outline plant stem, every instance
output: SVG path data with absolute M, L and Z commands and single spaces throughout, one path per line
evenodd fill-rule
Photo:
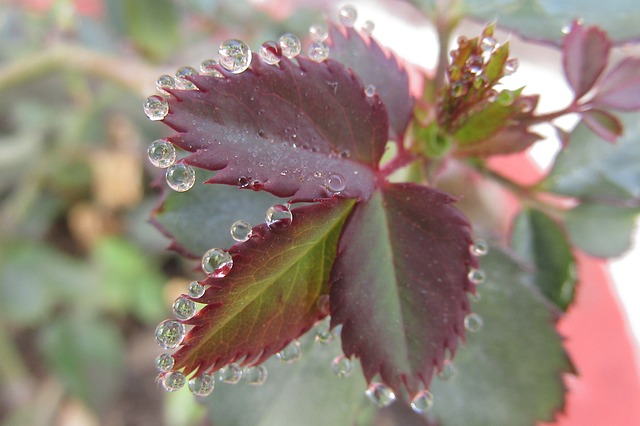
M 396 171 L 414 162 L 418 158 L 412 153 L 406 149 L 400 144 L 398 144 L 398 152 L 396 156 L 390 161 L 383 166 L 380 171 L 382 177 L 387 177 Z

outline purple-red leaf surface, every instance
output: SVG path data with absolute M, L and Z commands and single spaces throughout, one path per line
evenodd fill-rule
M 619 63 L 611 70 L 605 74 L 598 86 L 594 97 L 590 104 L 595 106 L 614 109 L 624 111 L 634 111 L 640 109 L 640 58 L 636 57 L 631 57 L 623 60 Z
M 580 98 L 588 92 L 594 85 L 607 64 L 611 42 L 605 32 L 599 28 L 594 26 L 586 28 L 578 21 L 574 21 L 568 34 L 564 37 L 562 47 L 564 72 L 568 82 L 574 91 L 576 100 Z
M 615 142 L 618 137 L 622 135 L 623 131 L 622 124 L 618 118 L 612 114 L 606 111 L 597 109 L 591 109 L 581 113 L 582 119 L 587 126 L 596 134 L 611 143 Z
M 403 384 L 413 395 L 422 383 L 428 388 L 434 369 L 442 365 L 447 351 L 454 352 L 459 339 L 464 333 L 463 319 L 470 309 L 466 292 L 472 290 L 468 277 L 469 267 L 476 265 L 469 249 L 471 243 L 470 226 L 463 214 L 451 205 L 454 199 L 433 189 L 413 184 L 387 184 L 375 192 L 369 202 L 357 204 L 344 227 L 331 277 L 331 296 L 332 326 L 342 324 L 342 343 L 346 355 L 360 358 L 365 377 L 369 382 L 379 373 L 384 382 L 397 391 Z
M 386 106 L 389 117 L 389 138 L 398 141 L 402 141 L 413 112 L 414 100 L 410 92 L 410 83 L 408 73 L 403 65 L 392 52 L 386 51 L 370 36 L 362 35 L 352 28 L 342 26 L 330 25 L 327 43 L 330 47 L 330 57 L 337 60 L 353 70 L 362 80 L 365 86 L 372 85 Z
M 331 60 L 318 63 L 302 57 L 296 58 L 298 65 L 283 57 L 278 66 L 267 65 L 255 56 L 251 68 L 237 75 L 226 73 L 226 78 L 204 75 L 193 76 L 189 79 L 200 89 L 191 91 L 173 90 L 168 102 L 170 112 L 163 121 L 179 133 L 169 139 L 176 145 L 193 153 L 186 161 L 195 166 L 219 172 L 208 182 L 235 185 L 241 180 L 255 181 L 254 188 L 266 190 L 278 196 L 307 201 L 330 196 L 325 186 L 327 177 L 338 174 L 344 181 L 344 187 L 340 192 L 342 196 L 367 200 L 373 191 L 375 171 L 387 141 L 388 121 L 385 108 L 378 96 L 367 97 L 360 79 L 338 62 Z

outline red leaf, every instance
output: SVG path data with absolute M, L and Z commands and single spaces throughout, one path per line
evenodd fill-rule
M 484 157 L 494 155 L 514 154 L 525 150 L 543 137 L 522 127 L 514 126 L 510 126 L 502 129 L 487 139 L 468 145 L 459 145 L 456 150 L 456 155 Z
M 186 162 L 210 170 L 221 170 L 209 182 L 236 185 L 240 179 L 256 180 L 255 189 L 263 189 L 281 197 L 292 197 L 296 201 L 307 201 L 330 196 L 324 181 L 332 174 L 342 175 L 345 185 L 340 195 L 367 200 L 373 191 L 374 173 L 387 141 L 388 121 L 385 108 L 379 98 L 366 96 L 361 82 L 354 74 L 338 62 L 331 60 L 319 63 L 300 57 L 296 58 L 298 65 L 283 57 L 278 66 L 267 65 L 254 56 L 251 68 L 238 75 L 226 73 L 226 79 L 203 75 L 188 77 L 201 90 L 187 91 L 173 90 L 169 101 L 170 113 L 163 121 L 180 133 L 169 139 L 176 145 L 193 153 Z
M 606 111 L 597 109 L 591 109 L 581 113 L 582 119 L 584 122 L 593 132 L 607 141 L 613 143 L 623 132 L 623 128 L 622 124 L 617 117 Z
M 234 245 L 229 251 L 233 258 L 233 267 L 225 278 L 208 278 L 202 283 L 207 287 L 205 295 L 195 301 L 207 305 L 186 323 L 195 325 L 188 333 L 180 349 L 174 354 L 176 370 L 183 369 L 185 374 L 218 369 L 229 363 L 259 364 L 309 329 L 315 322 L 327 315 L 326 306 L 319 302 L 322 296 L 328 294 L 329 272 L 334 259 L 339 234 L 345 219 L 351 210 L 354 202 L 334 199 L 293 209 L 294 218 L 290 226 L 280 230 L 268 230 L 263 223 L 252 230 L 256 236 L 244 243 Z
M 640 58 L 634 57 L 625 59 L 619 63 L 603 77 L 597 88 L 596 94 L 591 102 L 592 106 L 605 107 L 623 111 L 632 111 L 640 109 Z
M 563 62 L 564 72 L 568 82 L 574 91 L 576 100 L 580 98 L 588 92 L 593 86 L 607 64 L 611 43 L 606 33 L 598 27 L 593 26 L 586 28 L 578 21 L 574 21 L 568 34 L 564 37 L 562 46 L 563 54 Z
M 363 37 L 353 28 L 331 25 L 329 29 L 329 37 L 327 42 L 331 47 L 330 53 L 331 57 L 351 68 L 362 80 L 365 86 L 373 85 L 387 108 L 389 119 L 389 138 L 398 141 L 402 141 L 413 112 L 414 100 L 410 93 L 410 85 L 408 73 L 402 64 L 393 53 L 386 51 L 372 38 L 368 36 Z
M 454 200 L 449 196 L 433 189 L 413 184 L 389 184 L 375 192 L 369 202 L 356 205 L 343 230 L 332 275 L 331 299 L 332 325 L 343 324 L 341 337 L 346 356 L 354 355 L 361 359 L 365 378 L 370 382 L 378 373 L 387 385 L 398 391 L 403 382 L 411 395 L 417 391 L 421 382 L 427 387 L 430 382 L 434 368 L 442 365 L 447 350 L 453 353 L 464 330 L 463 320 L 470 307 L 466 294 L 472 288 L 467 275 L 470 267 L 476 265 L 469 249 L 471 243 L 470 226 L 462 213 L 450 205 Z

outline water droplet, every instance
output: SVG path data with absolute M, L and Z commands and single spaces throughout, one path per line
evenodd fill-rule
M 341 8 L 339 12 L 339 20 L 341 24 L 347 27 L 353 27 L 357 18 L 357 12 L 356 8 L 351 5 L 346 5 Z
M 266 41 L 261 45 L 259 54 L 262 60 L 267 64 L 274 65 L 280 62 L 282 55 L 282 50 L 279 44 L 272 41 Z
M 167 353 L 163 353 L 157 356 L 155 360 L 155 365 L 158 371 L 163 372 L 167 372 L 171 371 L 175 363 L 174 357 Z
M 376 87 L 373 85 L 367 85 L 365 88 L 365 95 L 368 97 L 372 97 L 375 95 L 376 91 Z
M 243 372 L 241 367 L 237 364 L 233 363 L 222 368 L 218 371 L 219 377 L 219 381 L 225 383 L 232 384 L 236 384 L 241 380 Z
M 294 363 L 300 360 L 302 356 L 302 348 L 300 342 L 296 340 L 293 340 L 284 348 L 275 355 L 281 361 L 288 363 Z
M 329 55 L 329 47 L 323 42 L 317 42 L 317 41 L 310 44 L 307 53 L 309 58 L 316 62 L 321 62 L 327 59 Z
M 342 378 L 350 376 L 353 370 L 353 364 L 351 360 L 343 355 L 339 355 L 333 359 L 332 364 L 332 370 L 334 374 L 338 377 Z
M 481 239 L 476 239 L 471 247 L 471 253 L 474 255 L 479 257 L 487 255 L 489 250 L 489 246 L 486 241 Z
M 189 320 L 195 315 L 196 311 L 196 307 L 195 302 L 184 296 L 180 296 L 175 300 L 172 308 L 175 316 L 178 320 Z
M 229 273 L 233 266 L 233 259 L 229 253 L 219 248 L 212 248 L 205 252 L 202 258 L 202 268 L 205 273 L 206 274 L 215 278 L 220 278 L 224 277 Z
M 251 50 L 247 44 L 237 39 L 231 39 L 222 43 L 219 48 L 219 56 L 218 61 L 221 66 L 232 73 L 236 74 L 244 72 L 250 66 L 252 58 L 252 54 Z
M 178 192 L 183 192 L 187 191 L 193 187 L 195 183 L 195 170 L 190 166 L 183 163 L 177 163 L 167 168 L 166 175 L 166 181 L 170 188 Z
M 457 368 L 455 366 L 454 362 L 450 360 L 446 360 L 443 364 L 442 368 L 439 374 L 437 375 L 441 378 L 439 379 L 446 381 L 450 380 L 453 376 L 455 376 L 457 372 Z
M 482 38 L 480 45 L 482 51 L 485 52 L 493 52 L 493 51 L 497 46 L 497 40 L 492 37 L 486 36 Z
M 325 188 L 330 192 L 334 194 L 338 194 L 344 190 L 346 186 L 346 182 L 345 178 L 341 175 L 336 173 L 332 173 L 325 180 Z
M 486 274 L 484 270 L 480 269 L 471 269 L 468 274 L 468 279 L 473 283 L 477 285 L 484 283 L 486 280 Z
M 216 67 L 218 65 L 218 61 L 214 59 L 207 59 L 202 62 L 200 66 L 200 70 L 202 74 L 207 75 L 212 75 L 217 78 L 225 78 Z
M 198 90 L 194 83 L 186 79 L 186 77 L 191 76 L 198 75 L 198 73 L 193 67 L 185 66 L 178 69 L 175 74 L 175 78 L 176 84 L 179 89 L 186 90 Z
M 476 332 L 480 331 L 483 327 L 484 323 L 482 317 L 476 313 L 472 313 L 467 315 L 464 319 L 464 325 L 468 332 Z
M 148 157 L 150 162 L 156 167 L 162 168 L 166 168 L 174 164 L 176 160 L 176 152 L 175 147 L 171 143 L 166 140 L 162 139 L 158 139 L 153 142 L 148 149 Z
M 322 172 L 318 171 L 315 171 L 313 174 L 314 177 L 317 178 L 321 178 L 322 176 Z
M 143 105 L 143 109 L 145 114 L 149 119 L 153 121 L 157 121 L 161 120 L 165 118 L 169 111 L 169 107 L 166 101 L 160 96 L 152 95 L 145 101 Z
M 197 396 L 208 396 L 213 392 L 215 384 L 215 380 L 214 376 L 205 373 L 195 377 L 189 380 L 188 386 L 191 393 Z
M 167 75 L 161 75 L 156 81 L 156 87 L 158 91 L 164 94 L 168 94 L 168 92 L 164 89 L 175 89 L 176 87 L 176 83 L 173 76 Z
M 327 26 L 323 24 L 314 24 L 310 26 L 309 31 L 310 36 L 312 40 L 321 42 L 327 39 L 328 35 Z
M 314 327 L 315 335 L 315 341 L 322 344 L 328 344 L 334 341 L 334 334 L 330 328 L 330 317 L 328 316 L 323 319 L 317 322 Z
M 364 22 L 361 28 L 362 32 L 366 34 L 367 35 L 371 36 L 375 28 L 375 25 L 373 21 L 369 20 L 368 20 Z
M 238 179 L 238 186 L 241 188 L 247 188 L 251 182 L 252 179 L 250 177 L 242 176 Z
M 230 233 L 232 237 L 235 241 L 242 242 L 248 241 L 252 235 L 252 228 L 250 224 L 246 221 L 238 220 L 231 225 L 230 229 Z
M 289 208 L 285 205 L 281 204 L 277 204 L 270 207 L 266 212 L 265 218 L 265 222 L 270 229 L 280 229 L 284 228 L 288 226 L 292 223 L 293 217 L 292 213 Z
M 507 75 L 511 75 L 517 71 L 519 64 L 519 62 L 517 58 L 511 58 L 505 62 L 504 69 L 504 75 L 509 76 Z
M 382 383 L 374 382 L 369 387 L 365 392 L 365 394 L 376 406 L 380 407 L 384 407 L 389 405 L 394 402 L 396 398 L 395 394 L 392 390 Z
M 296 36 L 290 33 L 286 33 L 279 37 L 278 42 L 282 50 L 282 54 L 288 58 L 293 58 L 299 54 L 301 50 L 302 45 L 300 39 Z
M 515 97 L 512 91 L 506 89 L 501 91 L 497 97 L 496 101 L 500 104 L 504 106 L 509 106 L 514 103 Z
M 193 281 L 189 283 L 187 291 L 188 295 L 192 298 L 199 298 L 203 296 L 205 292 L 205 286 L 200 283 L 197 281 Z
M 561 33 L 565 35 L 570 33 L 572 25 L 571 23 L 565 23 L 561 28 Z
M 242 373 L 243 380 L 248 384 L 255 386 L 259 386 L 265 383 L 268 375 L 268 372 L 265 366 L 261 365 L 257 365 L 259 366 L 246 367 Z
M 478 56 L 472 56 L 467 59 L 465 66 L 470 73 L 477 74 L 481 73 L 482 72 L 483 66 L 483 61 L 482 57 Z
M 173 392 L 178 390 L 184 386 L 186 382 L 186 376 L 181 372 L 172 372 L 167 374 L 163 377 L 162 384 L 163 388 L 167 391 Z
M 428 411 L 432 407 L 433 403 L 433 395 L 427 390 L 422 390 L 415 395 L 412 399 L 410 404 L 413 411 L 419 414 L 422 414 Z
M 461 97 L 465 95 L 467 92 L 467 88 L 465 84 L 461 82 L 454 82 L 451 86 L 450 91 L 451 89 L 451 96 L 455 98 Z
M 180 321 L 174 320 L 165 320 L 157 326 L 155 333 L 156 340 L 163 349 L 174 349 L 181 343 L 185 335 L 185 326 Z

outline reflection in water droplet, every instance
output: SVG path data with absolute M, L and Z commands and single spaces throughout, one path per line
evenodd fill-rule
M 286 347 L 276 354 L 276 357 L 280 360 L 287 363 L 294 363 L 300 360 L 302 356 L 302 348 L 300 342 L 296 340 L 291 341 Z
M 254 366 L 245 368 L 242 374 L 245 383 L 255 386 L 259 386 L 265 383 L 268 373 L 266 367 L 262 365 L 257 365 L 259 366 Z
M 218 65 L 218 61 L 214 59 L 207 59 L 202 62 L 200 66 L 200 70 L 202 74 L 207 75 L 211 75 L 217 78 L 225 78 L 216 67 Z
M 175 316 L 178 320 L 189 320 L 195 315 L 196 311 L 196 307 L 195 302 L 184 296 L 180 296 L 175 300 L 172 308 Z
M 365 88 L 365 95 L 368 97 L 372 97 L 375 95 L 376 89 L 374 85 L 367 85 Z
M 147 117 L 152 121 L 157 121 L 161 120 L 165 118 L 169 111 L 169 107 L 166 101 L 161 97 L 156 95 L 152 95 L 144 102 L 143 107 L 144 112 Z
M 484 323 L 482 317 L 476 313 L 472 313 L 467 315 L 464 319 L 464 325 L 468 332 L 476 332 L 480 331 L 483 327 Z
M 518 59 L 516 58 L 511 58 L 505 62 L 504 69 L 504 75 L 511 75 L 517 71 L 519 64 Z
M 218 248 L 212 248 L 205 252 L 202 258 L 202 270 L 209 276 L 216 278 L 223 278 L 230 272 L 233 266 L 233 260 L 230 254 L 222 249 Z
M 330 317 L 328 316 L 323 319 L 317 322 L 314 327 L 315 335 L 315 341 L 322 344 L 328 344 L 334 341 L 334 334 L 330 328 Z
M 389 405 L 394 402 L 396 398 L 395 394 L 392 390 L 382 383 L 374 382 L 369 387 L 365 392 L 365 394 L 369 399 L 372 402 L 379 407 L 384 407 Z
M 370 36 L 373 32 L 375 28 L 375 25 L 373 21 L 369 20 L 368 20 L 364 22 L 361 28 L 362 32 Z
M 167 391 L 173 392 L 178 390 L 184 386 L 186 382 L 186 376 L 181 372 L 172 372 L 167 374 L 163 377 L 162 384 L 163 388 Z
M 241 367 L 237 364 L 234 363 L 222 368 L 218 371 L 219 377 L 219 381 L 225 383 L 232 384 L 236 384 L 241 380 L 243 372 Z
M 324 24 L 314 24 L 310 26 L 309 31 L 310 36 L 312 40 L 321 42 L 327 39 L 328 35 L 327 26 Z
M 330 192 L 334 194 L 338 194 L 344 190 L 346 186 L 346 181 L 344 177 L 340 174 L 332 173 L 325 180 L 325 188 Z
M 415 395 L 412 399 L 410 404 L 413 411 L 419 414 L 425 413 L 432 407 L 433 403 L 433 395 L 427 390 L 422 390 Z
M 279 44 L 272 41 L 266 41 L 261 45 L 259 53 L 262 60 L 267 64 L 274 65 L 280 62 L 282 55 L 282 50 Z
M 175 363 L 174 357 L 167 353 L 163 353 L 157 356 L 155 360 L 155 365 L 158 371 L 163 372 L 170 372 L 173 367 Z
M 266 225 L 271 229 L 282 229 L 288 226 L 292 223 L 293 217 L 292 213 L 289 208 L 285 205 L 277 204 L 272 206 L 266 211 L 265 220 Z
M 251 182 L 252 179 L 250 177 L 242 176 L 238 179 L 238 186 L 241 188 L 247 188 Z
M 174 320 L 165 320 L 157 326 L 155 332 L 156 340 L 163 349 L 175 349 L 182 341 L 185 334 L 185 326 L 180 321 Z
M 197 396 L 208 396 L 213 392 L 215 384 L 215 380 L 213 376 L 205 373 L 195 377 L 189 380 L 188 386 L 191 393 Z
M 341 8 L 339 12 L 339 20 L 344 26 L 349 27 L 353 27 L 356 21 L 357 17 L 357 10 L 351 5 L 346 5 Z
M 203 296 L 205 292 L 205 288 L 202 284 L 197 281 L 193 281 L 189 283 L 188 287 L 187 292 L 190 297 L 195 299 L 199 298 Z
M 300 53 L 302 45 L 300 39 L 296 36 L 290 33 L 286 33 L 279 38 L 278 42 L 282 50 L 282 54 L 288 58 L 292 58 L 296 56 Z
M 471 247 L 471 253 L 474 255 L 479 257 L 488 254 L 489 249 L 489 245 L 486 241 L 481 239 L 476 239 Z
M 252 229 L 251 225 L 247 222 L 242 220 L 238 220 L 231 225 L 230 229 L 230 233 L 232 237 L 235 241 L 242 242 L 248 241 L 252 235 Z
M 438 375 L 442 380 L 447 381 L 449 380 L 456 375 L 457 371 L 454 362 L 450 360 L 446 360 L 443 364 L 442 369 Z
M 161 75 L 156 81 L 156 87 L 158 91 L 164 94 L 168 94 L 168 92 L 164 89 L 175 89 L 176 87 L 176 83 L 173 76 L 167 75 Z
M 178 163 L 167 168 L 166 175 L 166 180 L 169 187 L 177 192 L 183 192 L 187 191 L 193 187 L 195 183 L 195 170 L 190 166 L 183 163 Z
M 493 52 L 493 50 L 498 46 L 497 42 L 495 38 L 488 36 L 484 36 L 481 40 L 480 46 L 482 51 L 485 52 Z
M 477 285 L 484 283 L 486 280 L 486 273 L 481 269 L 471 269 L 468 274 L 468 277 L 471 282 Z
M 186 77 L 191 76 L 198 75 L 197 71 L 193 67 L 185 66 L 180 68 L 176 71 L 175 78 L 176 84 L 179 89 L 186 90 L 197 90 L 195 84 L 185 78 Z
M 148 149 L 148 157 L 150 162 L 156 167 L 162 168 L 166 168 L 174 164 L 176 160 L 176 152 L 175 147 L 171 143 L 166 140 L 162 139 L 158 139 L 153 142 Z
M 467 60 L 465 65 L 468 71 L 474 74 L 478 74 L 482 72 L 483 66 L 483 58 L 480 56 L 470 56 Z
M 310 59 L 316 62 L 321 62 L 327 59 L 329 55 L 329 47 L 323 42 L 319 42 L 317 41 L 310 44 L 307 53 Z
M 251 50 L 247 44 L 237 39 L 230 39 L 222 43 L 219 48 L 219 56 L 218 61 L 221 66 L 227 70 L 235 74 L 241 73 L 250 67 L 252 58 L 252 54 Z
M 342 378 L 350 376 L 353 370 L 353 364 L 351 360 L 343 355 L 339 355 L 333 359 L 332 364 L 332 370 L 335 375 Z

